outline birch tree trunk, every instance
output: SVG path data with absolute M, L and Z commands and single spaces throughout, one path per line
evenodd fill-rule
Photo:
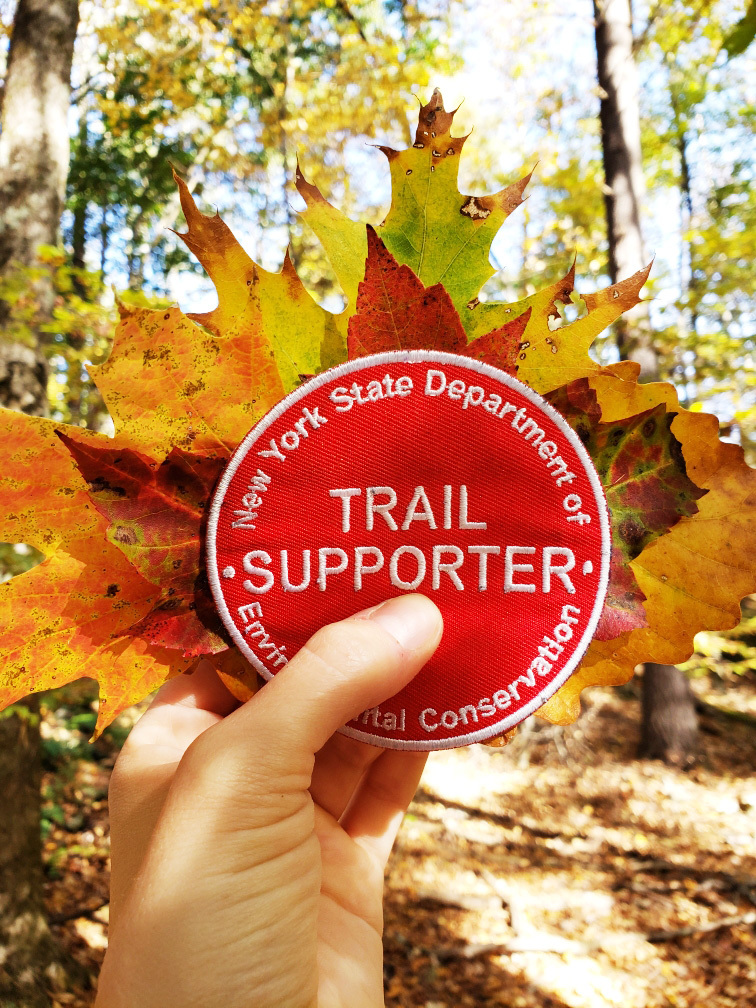
M 36 264 L 39 244 L 55 245 L 64 201 L 69 152 L 68 118 L 72 56 L 78 21 L 78 0 L 19 0 L 13 23 L 0 124 L 0 280 Z M 0 791 L 4 808 L 0 821 L 0 944 L 3 954 L 0 970 L 0 1005 L 48 1008 L 50 990 L 65 984 L 65 970 L 45 920 L 42 896 L 43 879 L 40 832 L 40 791 L 41 771 L 38 705 L 35 698 L 0 719 Z M 0 405 L 35 414 L 47 414 L 47 366 L 39 332 L 32 332 L 26 342 L 7 338 L 12 306 L 0 300 L 0 326 L 6 332 L 0 339 Z M 51 314 L 54 292 L 51 277 L 42 276 L 34 290 L 40 321 Z
M 601 97 L 600 116 L 605 182 L 604 190 L 608 235 L 610 276 L 613 283 L 626 278 L 645 266 L 641 221 L 644 186 L 641 149 L 638 74 L 633 51 L 632 14 L 630 0 L 594 0 L 597 73 Z M 677 667 L 649 663 L 644 666 L 641 744 L 639 755 L 684 765 L 691 757 L 696 744 L 697 722 L 693 696 L 684 674 Z M 658 357 L 654 348 L 647 306 L 642 302 L 616 324 L 617 345 L 622 358 L 637 361 L 641 366 L 640 381 L 659 379 Z

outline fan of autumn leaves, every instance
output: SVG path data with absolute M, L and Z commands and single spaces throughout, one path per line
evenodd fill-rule
M 0 701 L 6 705 L 30 693 L 90 675 L 100 682 L 98 731 L 164 681 L 208 657 L 238 697 L 249 697 L 255 676 L 226 638 L 208 590 L 202 544 L 207 504 L 226 461 L 251 427 L 305 376 L 365 354 L 398 349 L 431 348 L 472 356 L 505 370 L 548 398 L 573 426 L 593 458 L 606 490 L 612 517 L 613 546 L 609 594 L 597 634 L 578 670 L 538 713 L 562 724 L 578 716 L 580 690 L 589 684 L 626 682 L 640 661 L 675 663 L 689 657 L 697 630 L 730 628 L 739 620 L 739 599 L 756 587 L 756 473 L 745 465 L 740 447 L 719 442 L 717 418 L 683 410 L 670 384 L 637 385 L 638 366 L 628 362 L 601 368 L 587 353 L 596 336 L 637 302 L 648 271 L 591 295 L 584 295 L 581 318 L 552 328 L 573 296 L 574 273 L 516 304 L 480 303 L 477 295 L 490 276 L 489 245 L 504 220 L 521 202 L 528 177 L 489 197 L 465 197 L 457 191 L 458 164 L 465 138 L 451 136 L 452 117 L 436 92 L 420 112 L 415 144 L 404 152 L 382 147 L 390 166 L 393 193 L 390 213 L 377 230 L 347 219 L 298 173 L 297 186 L 308 207 L 303 216 L 323 245 L 348 301 L 345 311 L 334 316 L 311 300 L 287 255 L 280 273 L 267 273 L 250 260 L 220 218 L 201 215 L 184 184 L 177 179 L 188 230 L 182 237 L 215 283 L 219 304 L 211 313 L 185 316 L 181 311 L 123 308 L 110 359 L 91 371 L 115 422 L 115 438 L 5 410 L 0 413 L 0 541 L 31 543 L 46 555 L 44 563 L 0 586 Z

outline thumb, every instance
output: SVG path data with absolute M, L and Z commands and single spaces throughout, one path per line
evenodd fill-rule
M 412 679 L 437 649 L 444 625 L 437 606 L 424 596 L 413 593 L 395 598 L 319 630 L 297 654 L 256 696 L 201 737 L 218 745 L 224 735 L 223 748 L 233 752 L 237 743 L 248 752 L 252 740 L 258 767 L 274 773 L 278 769 L 294 770 L 309 768 L 315 754 L 338 728 L 367 708 L 373 707 L 399 691 Z

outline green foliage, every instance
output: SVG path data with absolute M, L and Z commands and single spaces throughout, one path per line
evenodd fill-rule
M 12 544 L 0 543 L 0 582 L 30 569 L 43 560 L 43 554 L 27 544 Z
M 191 268 L 190 258 L 171 238 L 161 218 L 175 200 L 172 165 L 180 170 L 198 156 L 198 151 L 190 138 L 173 139 L 160 133 L 162 109 L 153 102 L 141 102 L 134 90 L 134 77 L 127 74 L 105 110 L 82 109 L 79 129 L 72 139 L 71 160 L 67 189 L 67 205 L 72 215 L 65 233 L 75 257 L 84 258 L 87 242 L 99 244 L 100 268 L 102 275 L 118 261 L 124 263 L 129 289 L 138 290 L 144 285 L 159 292 L 164 289 L 166 276 L 173 268 Z M 152 267 L 147 276 L 148 258 Z
M 756 0 L 751 0 L 744 16 L 731 30 L 724 39 L 723 46 L 730 58 L 740 55 L 750 46 L 756 35 Z
M 733 678 L 748 675 L 756 675 L 756 596 L 752 595 L 743 600 L 742 607 L 743 619 L 739 626 L 727 633 L 699 633 L 696 638 L 696 650 L 691 659 L 681 668 L 693 675 L 704 673 L 709 673 L 726 682 Z

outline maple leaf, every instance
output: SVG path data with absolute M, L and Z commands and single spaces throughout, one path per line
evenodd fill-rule
M 646 627 L 636 628 L 609 641 L 593 640 L 578 670 L 538 713 L 559 725 L 573 722 L 580 712 L 580 691 L 590 685 L 626 683 L 636 665 L 647 660 L 672 665 L 686 660 L 693 651 L 693 638 L 700 629 L 731 629 L 741 620 L 740 600 L 755 589 L 756 559 L 752 546 L 756 515 L 756 472 L 745 463 L 742 447 L 719 441 L 717 417 L 683 409 L 673 387 L 666 383 L 637 384 L 639 366 L 627 361 L 604 369 L 588 381 L 596 393 L 602 417 L 607 424 L 616 424 L 658 406 L 676 414 L 670 429 L 680 444 L 688 478 L 707 494 L 698 500 L 695 513 L 681 518 L 666 533 L 657 537 L 631 563 L 633 575 L 645 598 Z
M 612 518 L 612 545 L 609 588 L 603 611 L 595 635 L 596 640 L 612 640 L 624 632 L 648 625 L 643 604 L 646 598 L 634 575 L 631 562 L 657 538 L 667 532 L 683 517 L 697 513 L 696 501 L 708 492 L 696 486 L 688 477 L 680 443 L 670 429 L 676 415 L 660 404 L 621 422 L 600 423 L 601 411 L 596 393 L 586 379 L 580 379 L 546 397 L 573 427 L 590 454 L 602 483 Z
M 479 302 L 480 289 L 494 273 L 490 263 L 490 244 L 506 218 L 521 204 L 530 174 L 495 194 L 480 197 L 461 194 L 457 188 L 459 159 L 466 137 L 451 136 L 454 113 L 445 111 L 439 90 L 420 110 L 414 146 L 403 152 L 380 146 L 390 165 L 393 201 L 387 217 L 377 230 L 387 249 L 401 265 L 407 265 L 425 286 L 443 283 L 470 341 L 499 329 L 531 309 L 518 360 L 518 377 L 541 394 L 600 370 L 587 351 L 598 335 L 625 312 L 636 305 L 651 267 L 593 294 L 582 295 L 586 314 L 569 324 L 553 328 L 551 323 L 561 319 L 559 305 L 570 304 L 574 288 L 574 266 L 557 282 L 517 303 Z M 347 298 L 347 306 L 339 321 L 343 329 L 357 308 L 357 292 L 368 251 L 364 226 L 352 221 L 331 205 L 298 169 L 295 183 L 308 208 L 302 216 L 321 242 Z
M 98 732 L 125 708 L 171 677 L 209 659 L 231 691 L 243 701 L 257 689 L 256 676 L 234 648 L 229 648 L 206 587 L 202 543 L 207 501 L 226 460 L 254 424 L 302 379 L 350 358 L 389 349 L 442 349 L 497 365 L 550 399 L 581 435 L 601 476 L 612 513 L 613 543 L 610 590 L 604 617 L 580 667 L 538 713 L 561 724 L 576 717 L 581 689 L 594 683 L 627 681 L 639 661 L 678 662 L 689 656 L 696 631 L 732 627 L 739 618 L 739 598 L 756 588 L 756 558 L 750 547 L 756 518 L 756 473 L 745 465 L 740 448 L 719 442 L 716 418 L 683 410 L 670 384 L 637 385 L 638 367 L 626 362 L 602 368 L 587 352 L 598 334 L 639 301 L 648 270 L 593 294 L 581 295 L 582 315 L 566 325 L 561 308 L 575 301 L 575 264 L 557 281 L 516 303 L 480 302 L 480 290 L 493 273 L 488 252 L 498 228 L 523 200 L 530 174 L 491 196 L 466 196 L 457 189 L 458 165 L 466 138 L 451 136 L 453 120 L 437 90 L 420 111 L 415 143 L 405 152 L 384 147 L 392 179 L 392 208 L 376 231 L 346 217 L 297 171 L 296 184 L 307 205 L 304 217 L 322 243 L 346 297 L 346 310 L 335 316 L 313 301 L 286 255 L 280 273 L 267 272 L 249 258 L 220 217 L 201 214 L 182 180 L 176 179 L 188 230 L 181 237 L 206 269 L 216 288 L 219 305 L 208 313 L 185 315 L 176 307 L 160 310 L 122 307 L 109 360 L 91 372 L 115 423 L 115 438 L 0 409 L 0 541 L 32 543 L 47 557 L 40 566 L 0 586 L 3 666 L 0 672 L 0 704 L 89 674 L 99 680 Z
M 132 450 L 79 442 L 61 431 L 58 436 L 68 448 L 89 487 L 89 495 L 96 509 L 108 520 L 107 539 L 118 548 L 141 576 L 161 589 L 154 607 L 126 632 L 133 636 L 140 636 L 152 644 L 180 650 L 184 657 L 214 654 L 231 646 L 214 606 L 210 603 L 202 544 L 205 511 L 226 459 L 198 456 L 175 447 L 160 465 Z
M 349 321 L 347 346 L 350 360 L 369 354 L 395 350 L 425 349 L 429 346 L 441 351 L 474 357 L 495 365 L 510 374 L 516 374 L 521 339 L 529 318 L 530 310 L 468 345 L 467 337 L 449 295 L 440 282 L 427 289 L 407 265 L 399 265 L 372 228 L 368 226 L 368 253 L 357 297 L 357 313 Z

